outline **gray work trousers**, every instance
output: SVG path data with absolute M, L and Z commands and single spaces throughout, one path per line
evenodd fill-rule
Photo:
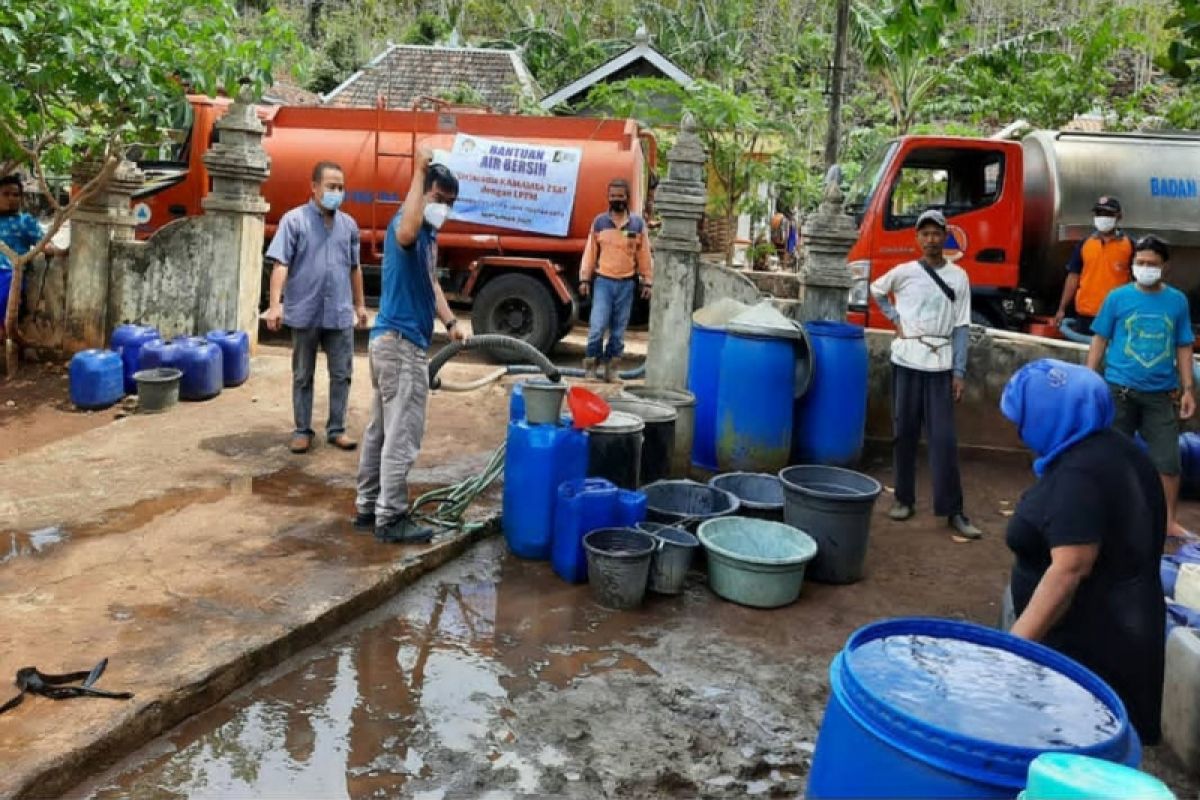
M 963 512 L 963 493 L 959 468 L 951 371 L 928 372 L 911 369 L 893 364 L 893 404 L 895 500 L 902 505 L 914 506 L 916 498 L 916 463 L 921 432 L 924 425 L 931 464 L 935 516 L 949 517 Z
M 325 351 L 330 382 L 329 395 L 329 414 L 326 426 L 326 436 L 330 439 L 344 433 L 353 366 L 354 346 L 354 328 L 334 329 L 314 328 L 291 328 L 292 340 L 293 402 L 295 434 L 312 436 L 313 389 L 318 348 Z
M 424 431 L 428 388 L 426 352 L 411 342 L 389 331 L 372 339 L 368 350 L 372 385 L 374 392 L 370 421 L 363 437 L 357 483 L 357 511 L 366 514 L 374 513 L 378 524 L 384 524 L 406 513 L 408 508 L 408 475 L 418 455 Z

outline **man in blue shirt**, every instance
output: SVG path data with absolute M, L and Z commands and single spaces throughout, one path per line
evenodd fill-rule
M 293 407 L 295 428 L 289 449 L 296 454 L 309 451 L 314 435 L 311 425 L 314 375 L 318 347 L 325 351 L 330 380 L 329 415 L 326 426 L 327 441 L 342 450 L 353 450 L 358 444 L 344 432 L 353 363 L 355 324 L 365 329 L 367 321 L 360 257 L 360 233 L 355 219 L 338 209 L 344 198 L 344 175 L 342 169 L 332 162 L 317 163 L 312 174 L 312 196 L 306 204 L 284 213 L 266 256 L 275 262 L 270 281 L 270 303 L 265 319 L 270 331 L 286 325 L 291 329 L 293 345 Z
M 0 177 L 0 240 L 19 257 L 37 245 L 43 235 L 42 228 L 32 215 L 22 211 L 23 187 L 21 177 L 15 173 Z M 13 278 L 13 263 L 0 251 L 0 343 L 6 338 L 6 320 L 7 302 Z M 44 251 L 49 255 L 55 255 L 63 251 L 48 243 Z
M 433 531 L 416 523 L 409 515 L 407 477 L 418 455 L 424 430 L 428 390 L 427 351 L 431 342 L 435 315 L 444 325 L 452 340 L 457 341 L 464 337 L 435 277 L 437 231 L 445 221 L 458 194 L 458 181 L 446 166 L 432 163 L 432 152 L 422 147 L 414 158 L 413 179 L 403 205 L 388 227 L 385 240 L 380 304 L 369 346 L 369 361 L 374 392 L 370 421 L 365 433 L 358 474 L 354 528 L 364 531 L 373 529 L 377 540 L 395 543 L 429 542 Z
M 1176 520 L 1176 505 L 1180 483 L 1179 419 L 1189 419 L 1195 412 L 1192 362 L 1194 338 L 1186 295 L 1163 282 L 1169 256 L 1169 247 L 1156 236 L 1146 236 L 1135 244 L 1132 270 L 1135 281 L 1110 292 L 1092 325 L 1093 335 L 1087 366 L 1098 371 L 1104 361 L 1103 374 L 1113 392 L 1117 407 L 1114 427 L 1130 436 L 1140 433 L 1160 475 L 1167 499 L 1167 536 L 1184 536 L 1188 534 Z

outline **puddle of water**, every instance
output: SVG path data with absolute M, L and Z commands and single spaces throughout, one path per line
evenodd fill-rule
M 349 516 L 352 512 L 355 494 L 354 474 L 332 479 L 314 476 L 297 467 L 286 467 L 266 475 L 238 477 L 218 486 L 178 489 L 107 512 L 99 521 L 69 528 L 59 525 L 28 531 L 0 531 L 0 565 L 21 557 L 45 555 L 65 541 L 127 532 L 146 525 L 155 520 L 193 506 L 213 503 L 231 496 L 246 495 L 257 497 L 269 504 L 331 510 Z M 439 486 L 435 484 L 423 484 L 410 490 L 410 497 Z
M 22 556 L 37 556 L 45 553 L 57 545 L 67 540 L 69 536 L 63 529 L 57 526 L 51 526 L 23 533 L 11 532 L 6 535 L 10 543 L 8 549 L 0 552 L 0 564 Z
M 562 769 L 568 756 L 553 746 L 539 745 L 523 749 L 515 734 L 516 696 L 530 689 L 565 684 L 609 669 L 654 675 L 650 667 L 620 646 L 622 642 L 642 641 L 630 633 L 648 621 L 645 614 L 622 614 L 595 607 L 586 589 L 561 583 L 545 564 L 523 563 L 503 553 L 502 541 L 492 538 L 454 564 L 422 580 L 331 643 L 318 646 L 180 727 L 72 797 L 107 798 L 130 796 L 308 796 L 359 798 L 379 796 L 455 796 L 506 787 L 494 797 L 534 792 L 545 769 Z M 454 777 L 465 764 L 491 761 L 491 785 L 455 786 Z

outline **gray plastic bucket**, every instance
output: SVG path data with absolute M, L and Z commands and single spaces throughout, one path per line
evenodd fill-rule
M 691 534 L 679 528 L 661 526 L 652 533 L 657 543 L 656 549 L 652 557 L 649 588 L 656 593 L 665 594 L 679 594 L 683 589 L 694 556 L 700 545 L 699 540 Z
M 522 388 L 522 394 L 525 406 L 525 420 L 531 424 L 559 424 L 562 413 L 562 405 L 567 388 L 565 384 L 539 380 L 525 382 Z
M 716 476 L 709 481 L 709 485 L 728 491 L 738 497 L 740 504 L 739 515 L 777 521 L 782 521 L 784 504 L 784 492 L 782 484 L 778 476 L 764 473 L 740 472 L 731 472 Z
M 809 567 L 808 574 L 813 581 L 840 584 L 852 583 L 862 579 L 869 537 L 872 509 L 883 487 L 873 478 L 851 470 L 831 466 L 803 465 L 784 468 L 779 474 L 785 493 L 784 519 L 787 524 L 806 532 L 818 543 L 818 554 Z
M 688 391 L 639 385 L 625 387 L 623 394 L 645 400 L 666 404 L 674 408 L 677 414 L 674 430 L 674 446 L 670 469 L 670 477 L 682 478 L 688 475 L 690 465 L 695 419 L 696 396 Z
M 177 404 L 179 399 L 179 391 L 182 375 L 181 370 L 175 368 L 157 367 L 135 372 L 132 377 L 137 385 L 138 403 L 139 411 L 143 413 L 159 413 Z
M 677 413 L 674 408 L 666 404 L 642 399 L 617 397 L 608 400 L 612 411 L 628 413 L 641 419 L 644 424 L 639 476 L 639 483 L 650 483 L 670 477 L 675 441 L 675 429 L 677 422 Z
M 740 505 L 738 498 L 730 492 L 711 486 L 689 480 L 665 480 L 649 484 L 642 489 L 647 499 L 647 516 L 649 521 L 663 523 L 674 527 L 693 528 L 704 520 L 736 513 Z
M 782 523 L 740 516 L 731 516 L 706 521 L 700 526 L 698 536 L 708 554 L 709 562 L 709 583 L 714 592 L 724 598 L 740 604 L 758 608 L 774 608 L 792 603 L 799 597 L 806 568 L 818 552 L 818 544 L 804 532 Z
M 619 610 L 634 609 L 641 605 L 646 591 L 652 557 L 657 545 L 656 539 L 646 533 L 630 528 L 602 528 L 586 534 L 582 539 L 587 556 L 589 581 L 594 599 L 602 606 Z

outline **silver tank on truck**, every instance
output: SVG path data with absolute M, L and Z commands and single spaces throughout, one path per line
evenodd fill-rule
M 1022 284 L 1043 301 L 1043 309 L 1052 313 L 1061 293 L 1067 260 L 1076 244 L 1092 232 L 1092 206 L 1101 194 L 1118 197 L 1123 207 L 1122 229 L 1135 238 L 1152 232 L 1167 241 L 1172 250 L 1170 283 L 1189 294 L 1194 322 L 1200 323 L 1200 186 L 1200 136 L 1176 134 L 1108 134 L 1038 131 L 1023 139 L 1025 208 L 1021 270 Z

